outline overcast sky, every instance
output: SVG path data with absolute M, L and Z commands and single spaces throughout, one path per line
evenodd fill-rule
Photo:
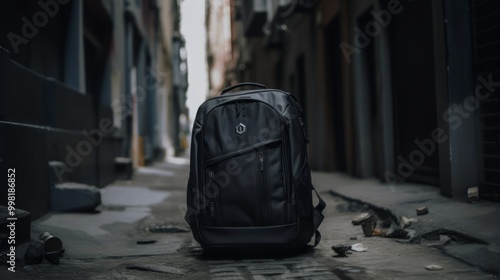
M 198 107 L 206 98 L 208 89 L 207 72 L 206 67 L 205 42 L 206 38 L 204 25 L 205 19 L 205 1 L 195 0 L 183 0 L 181 3 L 181 32 L 184 36 L 186 40 L 186 44 L 188 64 L 188 75 L 189 87 L 187 93 L 187 105 L 190 111 L 190 120 L 193 122 Z

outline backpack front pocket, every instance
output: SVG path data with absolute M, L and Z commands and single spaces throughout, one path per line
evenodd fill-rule
M 262 102 L 250 100 L 237 100 L 233 102 L 223 104 L 208 113 L 202 129 L 203 147 L 202 157 L 204 174 L 202 191 L 208 200 L 205 215 L 206 224 L 212 226 L 239 227 L 247 227 L 277 225 L 288 224 L 290 193 L 293 189 L 288 142 L 288 120 L 267 104 Z
M 271 143 L 257 147 L 251 150 L 214 162 L 206 168 L 206 186 L 204 190 L 205 195 L 209 200 L 205 213 L 210 225 L 225 226 L 267 226 L 287 223 L 288 200 L 287 191 L 291 186 L 286 185 L 286 174 L 282 157 L 283 149 L 281 140 L 276 140 Z

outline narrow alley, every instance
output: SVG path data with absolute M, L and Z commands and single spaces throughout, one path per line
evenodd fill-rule
M 256 279 L 499 279 L 500 268 L 500 0 L 13 0 L 0 3 L 0 192 L 0 279 Z M 301 248 L 313 236 L 307 251 L 293 254 L 270 254 L 263 257 L 209 256 L 202 250 L 283 250 Z M 322 214 L 310 204 L 324 206 L 310 190 L 311 181 L 328 205 Z M 315 248 L 313 234 L 318 227 L 323 239 Z

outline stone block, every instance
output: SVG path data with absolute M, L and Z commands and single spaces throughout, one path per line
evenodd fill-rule
M 101 194 L 98 188 L 94 186 L 83 184 L 68 182 L 60 184 L 56 184 L 51 190 L 51 210 L 63 212 L 72 211 L 92 211 L 101 204 Z

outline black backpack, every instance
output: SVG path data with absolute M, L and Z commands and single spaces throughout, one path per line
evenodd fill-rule
M 185 218 L 191 228 L 195 239 L 202 247 L 205 252 L 245 253 L 280 252 L 292 252 L 306 247 L 316 232 L 315 247 L 322 238 L 317 230 L 323 219 L 322 211 L 326 205 L 311 185 L 311 176 L 307 158 L 307 148 L 308 138 L 303 119 L 301 107 L 292 95 L 281 90 L 267 89 L 264 85 L 253 83 L 241 83 L 223 90 L 220 96 L 209 99 L 199 107 L 192 131 L 190 172 L 187 190 L 187 212 Z M 223 94 L 240 86 L 255 86 L 263 89 L 241 91 L 225 95 Z M 312 190 L 318 195 L 319 203 L 317 207 L 313 208 Z

